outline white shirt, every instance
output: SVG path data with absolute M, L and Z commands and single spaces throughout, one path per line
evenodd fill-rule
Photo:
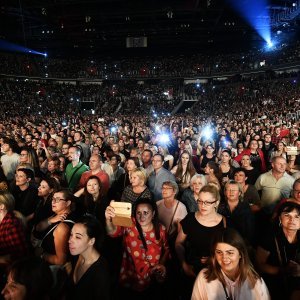
M 247 280 L 246 280 L 239 289 L 237 281 L 233 282 L 223 273 L 225 279 L 226 285 L 226 289 L 228 294 L 232 300 L 269 300 L 270 296 L 267 287 L 262 278 L 256 281 L 256 283 L 253 289 L 251 289 Z M 209 282 L 205 279 L 204 272 L 208 269 L 203 269 L 199 274 L 196 279 L 194 286 L 191 300 L 225 300 L 226 298 L 225 292 L 221 282 L 217 279 Z

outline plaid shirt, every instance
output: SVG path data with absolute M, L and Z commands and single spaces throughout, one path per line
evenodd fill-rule
M 25 235 L 25 230 L 20 220 L 12 213 L 7 213 L 4 218 L 0 224 L 0 255 L 10 255 L 12 260 L 15 260 L 22 257 L 28 253 L 28 250 Z

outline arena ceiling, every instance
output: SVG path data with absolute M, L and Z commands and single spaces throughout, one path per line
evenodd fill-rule
M 247 24 L 233 11 L 225 0 L 74 0 L 2 0 L 0 7 L 0 38 L 16 43 L 24 45 L 32 49 L 66 55 L 77 52 L 82 54 L 91 53 L 99 53 L 106 54 L 126 52 L 126 37 L 147 37 L 147 47 L 138 51 L 178 51 L 189 49 L 210 49 L 215 47 L 224 49 L 244 45 L 260 40 L 251 27 Z M 272 14 L 282 11 L 288 6 L 292 6 L 293 0 L 272 0 L 270 6 Z M 235 0 L 239 1 L 251 1 L 249 0 Z

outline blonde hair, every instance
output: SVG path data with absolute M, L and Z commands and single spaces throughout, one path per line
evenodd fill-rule
M 10 192 L 6 191 L 0 191 L 0 204 L 3 204 L 8 212 L 12 212 L 14 210 L 15 206 L 15 200 L 13 196 Z
M 135 169 L 131 172 L 131 176 L 132 174 L 136 174 L 137 175 L 139 179 L 143 181 L 143 184 L 145 184 L 147 179 L 147 175 L 145 169 L 141 167 L 139 167 Z

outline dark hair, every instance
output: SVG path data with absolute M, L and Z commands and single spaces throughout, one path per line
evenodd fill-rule
M 89 211 L 90 208 L 94 207 L 94 202 L 93 198 L 87 191 L 87 184 L 89 180 L 93 179 L 97 180 L 97 181 L 99 185 L 100 190 L 99 191 L 99 195 L 97 199 L 96 198 L 96 203 L 99 204 L 103 196 L 103 185 L 99 177 L 92 175 L 87 180 L 84 187 L 84 204 L 85 208 Z
M 61 188 L 59 183 L 55 178 L 51 177 L 47 177 L 43 179 L 40 181 L 45 181 L 51 190 L 52 188 L 53 190 L 52 195 Z
M 76 198 L 71 191 L 67 188 L 62 188 L 58 190 L 54 193 L 62 193 L 65 199 L 65 200 L 72 201 L 70 202 L 74 203 L 76 202 Z
M 163 163 L 164 161 L 164 156 L 162 154 L 158 153 L 157 153 L 153 155 L 153 157 L 156 156 L 160 156 Z
M 15 140 L 11 139 L 7 137 L 4 137 L 3 140 L 3 144 L 8 144 L 12 151 L 15 152 L 18 150 L 18 146 Z
M 297 203 L 293 201 L 287 201 L 281 205 L 278 210 L 278 216 L 279 216 L 283 213 L 288 213 L 294 210 L 296 210 L 300 216 L 300 205 Z
M 16 172 L 21 171 L 25 174 L 27 179 L 30 178 L 32 180 L 33 180 L 35 176 L 34 171 L 28 168 L 20 168 L 16 170 Z
M 235 174 L 236 174 L 240 172 L 243 172 L 246 176 L 246 172 L 244 168 L 236 168 L 235 170 L 234 168 L 233 176 L 234 178 Z
M 153 225 L 155 233 L 156 240 L 160 241 L 160 225 L 158 217 L 158 209 L 155 201 L 150 199 L 145 198 L 141 198 L 135 201 L 133 209 L 133 214 L 134 218 L 136 218 L 136 214 L 137 208 L 140 204 L 145 204 L 151 206 L 152 211 L 154 212 L 154 216 L 152 220 Z M 144 247 L 146 250 L 148 249 L 143 232 L 141 226 L 137 221 L 136 223 L 136 227 L 139 233 L 139 235 Z
M 137 157 L 129 157 L 127 160 L 128 163 L 128 160 L 132 160 L 136 166 L 137 167 L 141 166 L 140 165 L 139 158 Z
M 95 239 L 94 248 L 100 253 L 102 249 L 103 244 L 105 235 L 103 227 L 99 220 L 94 216 L 92 215 L 86 214 L 79 220 L 75 223 L 77 224 L 79 223 L 84 225 L 86 229 L 87 234 L 90 239 L 94 238 Z
M 151 159 L 153 156 L 153 152 L 149 149 L 145 149 L 142 153 L 142 155 L 145 151 L 146 152 L 150 153 Z
M 225 229 L 216 233 L 213 240 L 211 248 L 211 258 L 209 261 L 208 267 L 204 274 L 208 282 L 218 279 L 225 287 L 226 285 L 223 273 L 221 272 L 221 268 L 217 261 L 215 251 L 218 243 L 225 243 L 230 245 L 236 248 L 239 252 L 240 257 L 239 264 L 239 269 L 238 286 L 241 287 L 244 282 L 248 279 L 250 284 L 250 288 L 253 289 L 257 280 L 261 278 L 254 269 L 248 255 L 247 247 L 243 239 L 237 231 L 231 228 L 225 228 Z
M 9 271 L 13 280 L 18 283 L 26 287 L 26 293 L 25 300 L 40 299 L 49 299 L 49 297 L 53 283 L 53 278 L 52 273 L 47 263 L 37 257 L 30 257 L 28 258 L 24 258 L 12 264 Z

